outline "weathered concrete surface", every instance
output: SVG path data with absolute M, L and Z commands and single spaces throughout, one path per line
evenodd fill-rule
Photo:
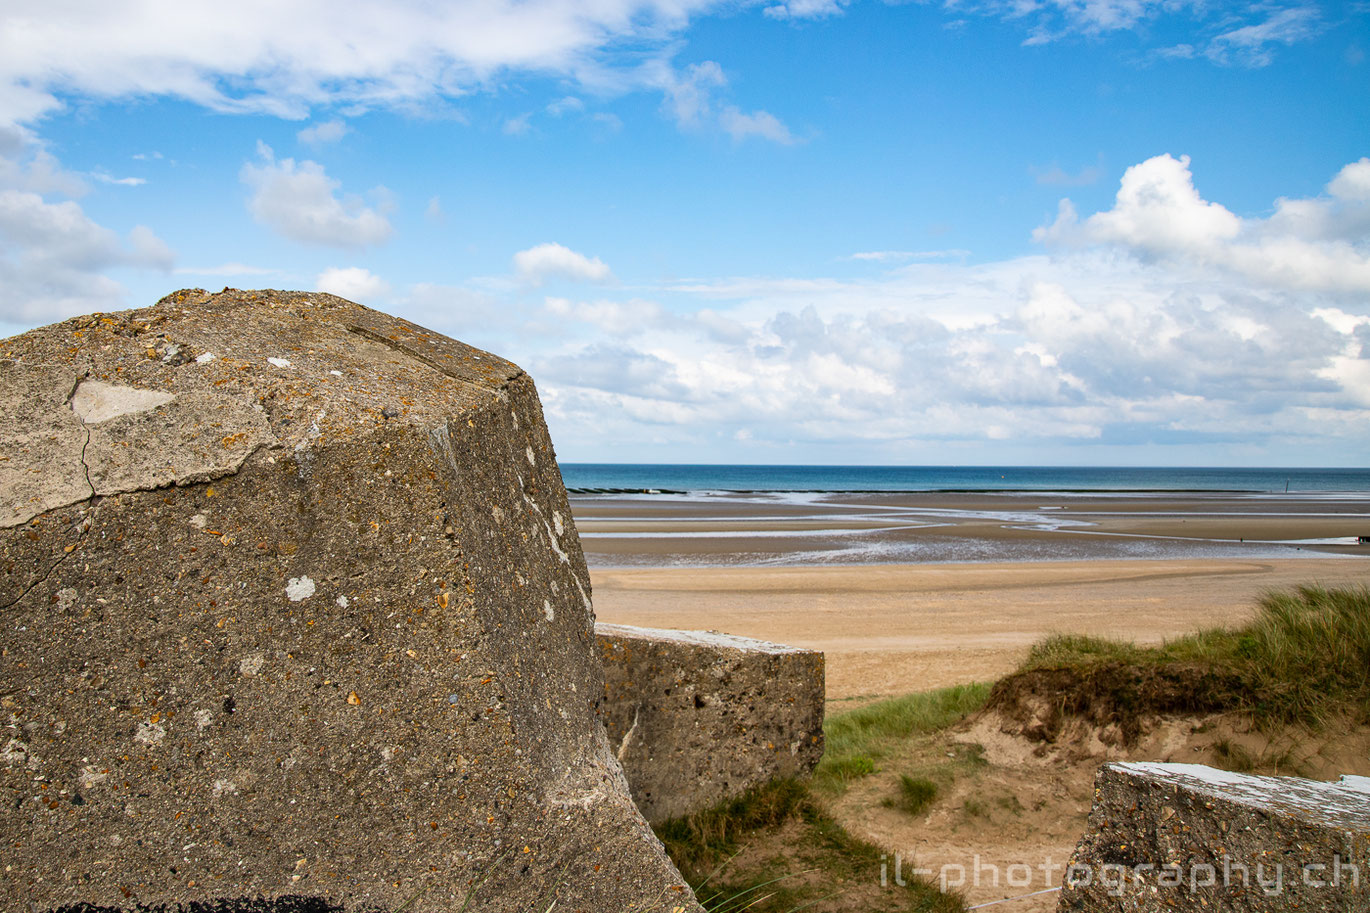
M 586 570 L 532 381 L 512 363 L 327 294 L 195 290 L 173 294 L 150 309 L 80 318 L 0 341 L 0 847 L 0 910 L 47 911 L 84 905 L 123 910 L 223 903 L 222 910 L 407 910 L 698 910 L 636 808 L 595 716 L 602 689 Z
M 1235 774 L 1199 765 L 1162 763 L 1107 763 L 1099 772 L 1088 829 L 1073 854 L 1057 909 L 1066 911 L 1370 911 L 1370 778 L 1344 777 L 1337 783 Z
M 640 810 L 653 823 L 711 806 L 748 788 L 779 777 L 807 775 L 823 755 L 824 661 L 823 653 L 722 634 L 643 628 L 599 623 L 595 627 L 605 678 L 604 722 Z

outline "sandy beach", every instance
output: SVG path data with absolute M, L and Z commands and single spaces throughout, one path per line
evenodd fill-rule
M 721 631 L 824 650 L 830 710 L 865 699 L 999 677 L 1014 668 L 1034 641 L 1051 632 L 1090 633 L 1154 642 L 1207 626 L 1240 623 L 1263 591 L 1312 582 L 1328 585 L 1370 584 L 1370 545 L 1356 544 L 1356 537 L 1370 532 L 1370 502 L 1353 498 L 1216 495 L 1155 497 L 927 494 L 758 499 L 575 498 L 572 506 L 590 567 L 597 617 L 613 623 Z

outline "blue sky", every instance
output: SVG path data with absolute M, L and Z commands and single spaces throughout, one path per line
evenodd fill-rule
M 323 288 L 511 357 L 534 375 L 561 459 L 587 461 L 1365 466 L 1370 431 L 1370 4 L 1275 0 L 948 0 L 944 2 L 624 0 L 453 3 L 248 0 L 239 4 L 11 0 L 0 12 L 0 335 L 86 312 L 147 305 L 177 287 Z

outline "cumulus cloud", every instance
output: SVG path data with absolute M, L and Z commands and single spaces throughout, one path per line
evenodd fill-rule
M 308 145 L 322 145 L 339 141 L 349 132 L 349 127 L 342 120 L 334 119 L 329 121 L 316 124 L 298 131 L 296 135 L 299 142 Z
M 559 332 L 523 360 L 537 376 L 560 448 L 583 458 L 608 457 L 618 442 L 657 442 L 664 457 L 685 447 L 702 458 L 736 459 L 739 453 L 789 453 L 802 444 L 808 458 L 889 460 L 1010 452 L 1037 460 L 1091 452 L 1101 463 L 1149 448 L 1161 459 L 1297 462 L 1312 450 L 1332 461 L 1356 460 L 1370 429 L 1370 307 L 1353 267 L 1370 246 L 1364 207 L 1370 198 L 1370 160 L 1349 163 L 1317 197 L 1279 200 L 1268 218 L 1245 219 L 1199 193 L 1184 159 L 1164 156 L 1137 164 L 1122 177 L 1114 204 L 1098 213 L 1075 213 L 1038 233 L 1051 253 L 980 264 L 912 259 L 907 251 L 870 251 L 864 259 L 898 264 L 875 279 L 741 277 L 683 282 L 587 301 L 548 297 L 527 318 L 553 317 Z M 1272 253 L 1293 244 L 1321 253 L 1325 262 L 1300 275 L 1279 269 Z
M 392 235 L 392 226 L 382 211 L 389 197 L 382 187 L 372 192 L 382 200 L 381 206 L 369 207 L 356 195 L 337 196 L 340 183 L 327 175 L 322 165 L 307 159 L 298 163 L 290 158 L 276 160 L 269 146 L 258 143 L 259 163 L 245 162 L 240 172 L 240 180 L 253 191 L 247 206 L 256 220 L 286 237 L 300 242 L 352 249 L 385 243 Z
M 1328 184 L 1324 195 L 1314 198 L 1277 200 L 1275 212 L 1267 219 L 1242 219 L 1218 203 L 1204 200 L 1194 184 L 1188 157 L 1164 154 L 1127 169 L 1112 208 L 1081 221 L 1069 199 L 1061 200 L 1056 221 L 1035 231 L 1035 239 L 1054 246 L 1113 245 L 1145 260 L 1165 260 L 1202 269 L 1219 268 L 1271 287 L 1354 293 L 1370 293 L 1370 158 L 1346 165 Z
M 560 278 L 575 281 L 604 283 L 613 279 L 611 269 L 598 258 L 589 258 L 558 243 L 544 243 L 514 254 L 513 261 L 515 270 L 522 279 L 535 285 L 539 285 L 549 278 Z
M 123 305 L 123 286 L 103 274 L 108 269 L 125 266 L 169 271 L 175 258 L 169 247 L 149 229 L 139 225 L 123 237 L 90 219 L 79 204 L 73 201 L 49 202 L 37 193 L 10 189 L 0 191 L 0 282 L 0 321 L 18 325 L 44 323 L 87 311 L 114 309 Z
M 315 287 L 320 291 L 331 293 L 347 299 L 363 303 L 386 297 L 390 294 L 391 288 L 389 284 L 368 270 L 358 267 L 349 267 L 343 268 L 331 267 L 319 274 L 315 281 Z

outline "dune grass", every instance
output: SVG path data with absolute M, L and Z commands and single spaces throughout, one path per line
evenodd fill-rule
M 1295 724 L 1319 727 L 1335 716 L 1349 714 L 1362 722 L 1370 717 L 1370 587 L 1330 589 L 1308 584 L 1288 591 L 1266 593 L 1259 602 L 1257 617 L 1236 629 L 1208 629 L 1152 647 L 1078 635 L 1055 635 L 1035 644 L 1019 672 L 1071 668 L 1084 669 L 1110 664 L 1144 667 L 1185 665 L 1204 668 L 1240 681 L 1231 709 L 1248 712 L 1261 727 Z
M 938 784 L 926 777 L 900 774 L 897 793 L 894 797 L 887 797 L 882 803 L 886 807 L 896 808 L 912 816 L 917 816 L 929 808 L 939 794 Z
M 814 773 L 813 782 L 816 789 L 830 793 L 841 793 L 851 781 L 875 772 L 879 762 L 894 747 L 916 736 L 934 733 L 944 729 L 982 707 L 989 694 L 989 684 L 975 683 L 902 696 L 877 702 L 830 718 L 824 726 L 826 743 L 825 754 Z

